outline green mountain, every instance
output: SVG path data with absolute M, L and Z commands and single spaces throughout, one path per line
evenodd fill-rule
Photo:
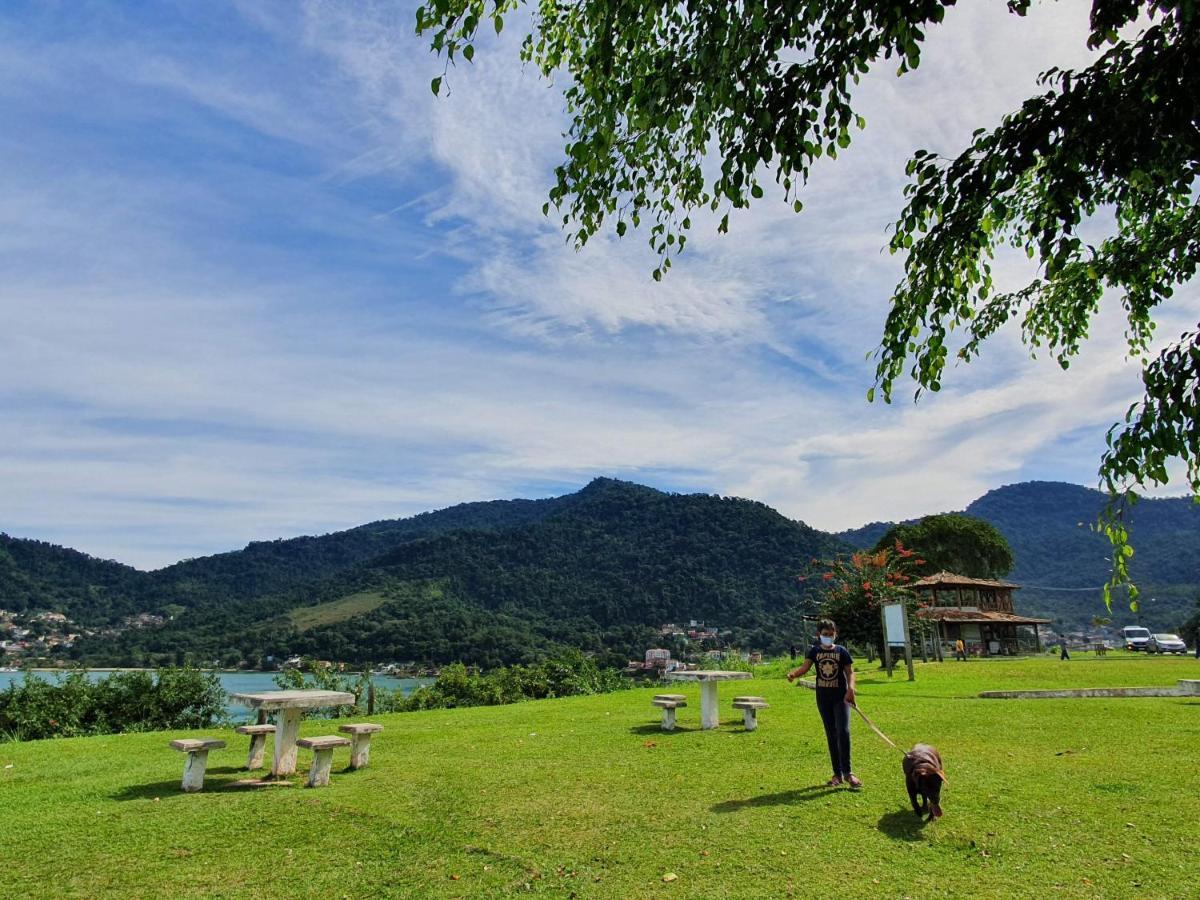
M 1200 507 L 1188 498 L 1142 499 L 1128 513 L 1135 553 L 1130 570 L 1143 595 L 1139 613 L 1132 613 L 1125 598 L 1115 598 L 1111 615 L 1103 605 L 1101 587 L 1108 577 L 1110 546 L 1106 538 L 1091 528 L 1106 503 L 1106 494 L 1080 486 L 1056 482 L 1025 482 L 992 490 L 966 507 L 963 512 L 988 521 L 1005 536 L 1013 550 L 1016 565 L 1007 578 L 1023 587 L 1014 597 L 1019 611 L 1073 624 L 1087 624 L 1096 616 L 1111 616 L 1115 624 L 1130 624 L 1140 620 L 1149 627 L 1174 631 L 1190 613 L 1200 592 Z M 894 523 L 874 523 L 838 536 L 857 547 L 871 547 Z
M 171 615 L 167 625 L 99 635 L 79 642 L 70 653 L 91 664 L 155 664 L 187 660 L 235 662 L 301 653 L 346 661 L 414 660 L 441 663 L 455 658 L 487 665 L 532 659 L 562 644 L 615 655 L 641 652 L 660 624 L 695 619 L 730 630 L 727 641 L 766 650 L 782 650 L 794 639 L 797 612 L 810 607 L 815 584 L 794 578 L 809 560 L 873 544 L 891 523 L 878 523 L 837 536 L 816 531 L 753 501 L 702 495 L 677 495 L 610 479 L 597 479 L 577 493 L 551 499 L 468 503 L 406 519 L 381 521 L 329 535 L 253 543 L 241 551 L 188 560 L 151 573 L 48 544 L 0 535 L 0 609 L 61 611 L 85 626 L 115 625 L 137 612 Z M 965 510 L 996 525 L 1014 548 L 1019 610 L 1082 626 L 1104 611 L 1099 589 L 1108 571 L 1106 540 L 1088 528 L 1105 502 L 1101 493 L 1065 483 L 1031 482 L 993 490 Z M 1200 587 L 1200 509 L 1186 499 L 1143 500 L 1134 509 L 1134 574 L 1143 589 L 1143 620 L 1152 627 L 1174 629 L 1189 614 Z M 1113 618 L 1119 625 L 1136 618 L 1118 603 Z
M 735 639 L 763 647 L 784 646 L 805 588 L 794 577 L 806 560 L 846 549 L 836 538 L 787 519 L 761 503 L 701 495 L 676 495 L 610 479 L 598 479 L 579 492 L 520 512 L 526 521 L 504 527 L 471 526 L 469 518 L 459 518 L 460 527 L 408 533 L 373 560 L 344 567 L 319 579 L 288 585 L 277 579 L 273 593 L 234 595 L 209 575 L 210 594 L 196 590 L 186 611 L 164 628 L 130 633 L 106 648 L 83 646 L 82 653 L 153 657 L 183 649 L 199 657 L 222 657 L 233 649 L 247 658 L 298 653 L 350 661 L 394 659 L 442 662 L 458 658 L 489 665 L 530 659 L 559 644 L 624 654 L 643 649 L 652 629 L 668 621 L 698 619 L 733 629 Z
M 460 530 L 486 531 L 510 528 L 540 521 L 574 502 L 574 495 L 542 500 L 515 499 L 465 503 L 403 519 L 378 521 L 337 533 L 250 543 L 242 550 L 187 560 L 150 573 L 149 582 L 158 595 L 183 606 L 211 605 L 212 601 L 243 601 L 292 591 L 370 561 L 404 543 Z
M 107 623 L 143 610 L 145 601 L 142 590 L 146 573 L 114 561 L 97 559 L 80 552 L 41 541 L 15 538 L 0 532 L 0 609 L 16 612 L 50 610 L 64 613 L 75 621 L 87 623 Z

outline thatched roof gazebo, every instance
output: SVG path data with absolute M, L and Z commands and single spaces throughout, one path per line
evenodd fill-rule
M 1012 592 L 1019 589 L 1019 585 L 1004 581 L 973 578 L 943 571 L 909 584 L 913 590 L 926 596 L 925 606 L 917 611 L 917 617 L 935 623 L 943 641 L 952 642 L 962 638 L 969 652 L 979 655 L 1013 655 L 1020 651 L 1019 627 L 1032 626 L 1035 650 L 1041 651 L 1039 626 L 1052 620 L 1017 615 L 1013 608 Z

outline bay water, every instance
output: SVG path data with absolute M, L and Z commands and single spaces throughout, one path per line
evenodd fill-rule
M 218 678 L 226 694 L 242 692 L 255 692 L 280 689 L 274 680 L 275 672 L 232 671 L 218 673 Z M 398 690 L 407 695 L 419 686 L 432 683 L 433 678 L 404 678 L 372 674 L 371 681 L 377 688 L 392 691 Z M 227 701 L 226 712 L 235 722 L 253 718 L 253 714 L 247 707 Z M 4 691 L 14 682 L 20 682 L 25 676 L 23 672 L 0 672 L 0 691 Z M 30 675 L 52 681 L 62 672 L 54 670 L 33 670 Z M 88 677 L 94 680 L 100 680 L 118 670 L 94 669 L 87 671 Z

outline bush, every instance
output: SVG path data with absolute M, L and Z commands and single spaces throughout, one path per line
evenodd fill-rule
M 84 671 L 74 670 L 51 681 L 27 673 L 22 683 L 13 682 L 0 696 L 0 740 L 25 740 L 141 731 L 205 728 L 224 721 L 225 694 L 215 673 L 189 668 L 180 669 L 168 668 L 153 673 L 144 671 L 114 673 L 98 681 L 90 681 Z
M 594 661 L 575 649 L 532 665 L 499 668 L 487 674 L 473 673 L 459 662 L 443 668 L 436 682 L 413 692 L 397 708 L 409 710 L 507 704 L 533 699 L 605 693 L 630 687 L 629 682 L 615 669 L 599 667 Z

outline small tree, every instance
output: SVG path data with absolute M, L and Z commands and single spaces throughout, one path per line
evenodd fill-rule
M 994 526 L 982 519 L 957 513 L 926 516 L 918 522 L 894 525 L 875 546 L 875 550 L 894 547 L 898 541 L 920 553 L 928 562 L 927 572 L 945 571 L 976 578 L 1001 578 L 1012 569 L 1014 562 L 1012 551 L 1006 539 Z
M 919 605 L 910 585 L 926 561 L 897 541 L 892 547 L 869 552 L 854 553 L 848 558 L 837 558 L 828 562 L 814 561 L 813 569 L 825 569 L 817 577 L 815 573 L 803 575 L 802 579 L 819 577 L 825 589 L 820 613 L 834 620 L 842 640 L 875 647 L 882 654 L 883 642 L 880 608 L 884 604 L 900 602 L 910 614 Z

